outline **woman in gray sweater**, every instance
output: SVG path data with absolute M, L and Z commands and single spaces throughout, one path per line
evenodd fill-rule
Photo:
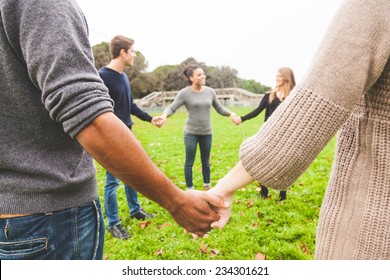
M 182 71 L 189 82 L 190 86 L 180 90 L 172 104 L 165 109 L 162 115 L 163 123 L 183 105 L 187 108 L 188 114 L 184 131 L 184 137 L 186 156 L 184 171 L 187 189 L 194 189 L 192 170 L 195 158 L 197 146 L 199 144 L 202 166 L 202 172 L 205 191 L 210 189 L 210 165 L 209 161 L 212 142 L 212 131 L 210 115 L 210 110 L 212 106 L 220 115 L 232 117 L 236 115 L 221 105 L 217 98 L 215 90 L 209 87 L 205 86 L 206 80 L 206 75 L 203 69 L 197 65 L 189 65 Z

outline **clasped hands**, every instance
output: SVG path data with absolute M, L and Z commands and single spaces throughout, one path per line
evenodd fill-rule
M 231 116 L 232 121 L 234 124 L 239 125 L 242 123 L 242 120 L 240 116 L 234 115 L 235 116 Z
M 161 127 L 165 124 L 167 119 L 162 116 L 157 116 L 153 117 L 151 122 L 152 124 L 153 125 L 160 128 Z
M 213 228 L 223 228 L 230 218 L 231 212 L 232 198 L 233 194 L 224 194 L 222 189 L 217 186 L 207 191 L 186 190 L 184 193 L 188 200 L 199 200 L 190 207 L 191 201 L 187 202 L 181 211 L 183 216 L 188 215 L 186 219 L 186 224 L 183 224 L 183 221 L 176 220 L 176 216 L 172 215 L 177 222 L 184 227 L 186 233 L 190 232 L 196 240 L 200 236 L 202 236 Z M 191 215 L 191 219 L 187 218 Z

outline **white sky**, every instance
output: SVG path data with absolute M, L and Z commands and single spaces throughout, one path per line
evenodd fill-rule
M 197 0 L 193 1 L 183 0 L 116 0 L 104 1 L 76 0 L 82 9 L 87 19 L 90 31 L 90 39 L 92 46 L 101 42 L 109 42 L 113 36 L 121 34 L 135 39 L 134 48 L 144 55 L 149 65 L 147 71 L 153 71 L 157 66 L 178 64 L 190 56 L 210 66 L 229 66 L 236 69 L 240 78 L 253 79 L 265 85 L 274 87 L 276 70 L 280 67 L 287 66 L 293 69 L 298 84 L 303 77 L 323 37 L 332 18 L 343 0 Z

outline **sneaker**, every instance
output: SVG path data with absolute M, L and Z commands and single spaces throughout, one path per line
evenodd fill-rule
M 145 212 L 142 208 L 141 210 L 136 213 L 137 214 L 131 215 L 131 218 L 134 218 L 140 220 L 145 220 L 147 218 L 153 218 L 157 217 L 153 214 L 152 214 Z
M 280 199 L 280 201 L 282 201 L 286 200 L 287 196 L 286 198 L 286 191 L 280 191 L 279 197 Z
M 261 187 L 260 194 L 263 199 L 268 199 L 268 188 L 262 185 L 260 185 Z
M 121 239 L 126 239 L 130 237 L 130 234 L 125 230 L 124 230 L 120 224 L 118 224 L 113 227 L 108 229 L 108 230 L 112 235 L 113 237 Z

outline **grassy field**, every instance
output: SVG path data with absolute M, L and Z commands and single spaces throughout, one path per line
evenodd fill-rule
M 129 218 L 123 187 L 118 190 L 119 212 L 124 228 L 131 233 L 131 238 L 124 240 L 114 239 L 107 231 L 106 236 L 104 258 L 113 260 L 252 260 L 261 257 L 271 260 L 298 260 L 313 259 L 315 247 L 315 231 L 320 207 L 326 186 L 333 158 L 335 140 L 333 139 L 319 155 L 308 170 L 292 185 L 287 193 L 287 201 L 279 202 L 277 190 L 270 190 L 270 197 L 267 201 L 260 198 L 258 185 L 254 183 L 236 192 L 234 198 L 232 218 L 223 230 L 212 230 L 207 237 L 195 240 L 189 235 L 184 235 L 182 228 L 178 226 L 164 209 L 141 195 L 139 196 L 142 207 L 148 212 L 156 214 L 156 218 L 143 222 Z M 155 164 L 180 188 L 185 189 L 183 169 L 185 157 L 184 152 L 183 130 L 186 116 L 185 111 L 180 111 L 170 118 L 165 126 L 159 129 L 134 117 L 135 124 L 132 130 Z M 221 116 L 213 111 L 212 115 L 213 135 L 213 144 L 211 154 L 211 180 L 212 186 L 238 162 L 238 149 L 243 140 L 257 132 L 263 122 L 263 114 L 238 126 L 233 125 L 229 118 Z M 202 184 L 201 166 L 198 151 L 194 167 L 194 180 L 195 188 L 201 190 Z M 99 195 L 102 202 L 105 177 L 105 171 L 97 164 L 98 171 Z M 233 108 L 238 115 L 248 113 L 252 108 Z M 151 112 L 153 116 L 159 112 Z

